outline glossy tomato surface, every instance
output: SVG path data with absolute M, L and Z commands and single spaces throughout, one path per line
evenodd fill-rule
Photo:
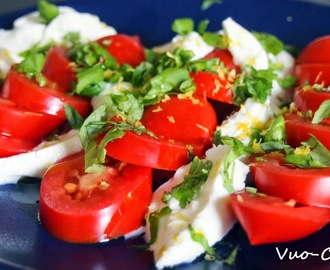
M 138 65 L 145 60 L 145 55 L 143 46 L 138 36 L 130 36 L 123 34 L 118 34 L 110 36 L 104 37 L 97 41 L 102 47 L 106 48 L 111 55 L 115 58 L 120 65 L 124 64 L 128 64 L 134 67 Z
M 54 236 L 64 241 L 80 243 L 93 243 L 109 239 L 115 239 L 139 229 L 143 224 L 144 216 L 151 199 L 151 194 L 152 177 L 150 168 L 142 167 L 121 163 L 106 167 L 104 172 L 92 174 L 86 174 L 84 171 L 84 155 L 80 153 L 67 158 L 63 161 L 56 164 L 48 170 L 43 178 L 40 190 L 40 220 L 43 227 Z
M 253 180 L 255 185 L 261 192 L 280 197 L 287 200 L 293 199 L 298 203 L 308 205 L 313 205 L 325 207 L 330 207 L 330 193 L 328 192 L 330 187 L 330 168 L 320 168 L 306 169 L 294 167 L 292 165 L 285 163 L 283 155 L 278 153 L 274 153 L 262 156 L 258 161 L 254 158 L 251 159 L 252 165 L 250 166 Z
M 296 207 L 288 205 L 284 199 L 278 197 L 267 195 L 257 195 L 246 192 L 241 192 L 237 193 L 232 193 L 230 196 L 231 205 L 240 223 L 244 229 L 252 245 L 256 245 L 270 243 L 276 243 L 296 240 L 309 235 L 319 230 L 330 221 L 330 209 L 312 206 L 300 206 Z
M 49 80 L 47 87 L 41 87 L 33 80 L 28 79 L 25 75 L 18 72 L 14 69 L 11 69 L 4 83 L 2 90 L 2 97 L 10 99 L 18 105 L 22 107 L 36 112 L 53 115 L 63 119 L 66 119 L 64 108 L 64 104 L 68 104 L 75 108 L 82 116 L 86 116 L 90 111 L 91 107 L 89 99 L 77 96 L 67 95 L 63 89 Z
M 325 35 L 317 38 L 313 40 L 311 40 L 306 47 L 304 47 L 297 59 L 297 63 L 320 63 L 329 64 L 330 62 L 330 57 L 328 53 L 327 52 L 329 51 L 330 47 L 330 35 Z
M 3 157 L 8 157 L 13 155 L 17 155 L 23 153 L 33 150 L 41 141 L 41 140 L 24 139 L 0 134 L 0 158 Z M 10 164 L 6 165 L 8 166 L 9 165 L 10 167 Z
M 330 99 L 330 92 L 324 91 L 318 91 L 314 90 L 310 87 L 306 88 L 297 88 L 294 94 L 294 101 L 299 111 L 306 112 L 310 110 L 313 112 L 317 111 L 320 105 L 326 100 Z
M 297 84 L 299 85 L 308 84 L 312 85 L 317 84 L 325 86 L 323 87 L 328 87 L 330 83 L 330 62 L 328 63 L 304 63 L 295 65 L 294 74 L 297 78 Z

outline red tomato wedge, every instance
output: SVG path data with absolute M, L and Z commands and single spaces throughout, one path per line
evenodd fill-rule
M 41 87 L 33 80 L 28 79 L 25 75 L 18 72 L 12 68 L 9 72 L 3 86 L 2 93 L 2 97 L 10 99 L 18 105 L 29 110 L 45 114 L 56 115 L 57 117 L 65 119 L 66 117 L 63 105 L 68 104 L 75 108 L 82 116 L 87 116 L 90 111 L 91 107 L 89 99 L 76 96 L 67 95 L 59 86 L 49 81 L 47 87 Z
M 33 140 L 17 138 L 0 134 L 0 158 L 5 157 L 7 157 L 23 153 L 30 151 L 38 145 L 41 141 L 39 140 Z
M 121 138 L 115 140 L 107 144 L 106 149 L 108 155 L 116 159 L 137 165 L 167 170 L 176 170 L 181 166 L 189 162 L 189 152 L 192 147 L 193 154 L 200 157 L 204 155 L 205 150 L 212 146 L 212 141 L 213 133 L 217 125 L 217 120 L 215 112 L 213 108 L 207 100 L 194 98 L 185 98 L 181 99 L 171 95 L 171 98 L 163 102 L 147 107 L 141 120 L 142 124 L 157 137 L 144 133 L 139 135 L 133 132 L 129 131 Z
M 196 85 L 196 90 L 195 95 L 206 97 L 211 99 L 223 102 L 233 104 L 233 94 L 232 89 L 233 85 L 233 81 L 228 74 L 223 73 L 222 75 L 211 73 L 203 71 L 200 71 L 196 73 L 192 72 L 190 75 L 193 79 Z
M 49 50 L 47 56 L 46 61 L 44 65 L 42 73 L 48 78 L 52 81 L 60 85 L 62 90 L 68 90 L 72 89 L 72 84 L 76 82 L 76 74 L 73 70 L 74 65 L 66 55 L 66 50 L 64 47 L 56 46 L 52 46 Z
M 330 152 L 330 126 L 321 124 L 312 124 L 310 118 L 304 118 L 292 113 L 293 114 L 288 114 L 284 115 L 285 120 L 286 136 L 287 143 L 293 147 L 299 147 L 301 142 L 307 141 L 310 137 L 311 134 L 315 136 Z
M 71 156 L 52 166 L 45 174 L 42 181 L 40 191 L 40 220 L 45 229 L 54 236 L 65 241 L 71 242 L 84 243 L 98 242 L 102 240 L 118 238 L 135 230 L 141 227 L 143 223 L 144 217 L 151 199 L 152 192 L 151 188 L 152 182 L 151 169 L 124 163 L 118 163 L 114 165 L 106 167 L 106 171 L 96 174 L 86 174 L 84 171 L 84 155 L 80 153 Z
M 17 106 L 15 103 L 7 99 L 0 98 L 0 133 L 2 134 L 11 136 L 19 138 L 30 139 L 41 139 L 60 126 L 64 121 L 64 120 L 56 116 L 33 112 Z
M 317 84 L 321 84 L 325 87 L 328 87 L 330 84 L 330 63 L 328 64 L 319 64 L 310 63 L 306 64 L 300 64 L 295 66 L 294 74 L 297 78 L 297 85 L 299 86 L 307 83 L 308 84 L 312 85 Z
M 310 87 L 301 87 L 303 88 L 298 88 L 294 93 L 294 101 L 299 111 L 305 112 L 309 110 L 313 112 L 315 112 L 324 101 L 330 99 L 330 92 L 322 91 L 316 91 L 314 90 Z
M 313 168 L 305 169 L 294 167 L 292 165 L 285 163 L 283 155 L 275 152 L 273 153 L 262 156 L 262 160 L 251 158 L 252 165 L 250 166 L 253 179 L 257 189 L 268 194 L 280 197 L 287 200 L 292 199 L 301 204 L 309 205 L 313 205 L 325 207 L 330 207 L 330 168 L 315 169 Z
M 153 105 L 146 107 L 141 121 L 144 126 L 158 137 L 188 144 L 205 145 L 211 145 L 211 138 L 212 138 L 217 125 L 217 119 L 216 114 L 211 104 L 203 98 L 180 98 L 171 95 L 169 99 Z
M 124 64 L 128 64 L 134 67 L 138 65 L 145 60 L 145 56 L 144 49 L 138 36 L 130 36 L 122 34 L 115 34 L 117 35 L 108 36 L 101 38 L 97 40 L 98 44 L 107 49 L 110 54 L 115 58 L 120 65 Z
M 239 222 L 245 231 L 251 244 L 254 245 L 292 241 L 305 237 L 319 230 L 329 222 L 330 218 L 330 209 L 313 206 L 291 206 L 283 199 L 269 195 L 261 196 L 252 195 L 247 192 L 241 192 L 237 193 L 232 193 L 230 196 L 231 205 L 236 216 Z
M 217 48 L 215 48 L 215 49 L 204 57 L 205 59 L 209 59 L 218 58 L 225 66 L 226 67 L 231 70 L 233 69 L 238 73 L 241 71 L 239 66 L 238 66 L 234 63 L 233 58 L 229 50 Z
M 297 63 L 325 63 L 329 64 L 330 62 L 330 55 L 327 53 L 330 49 L 330 35 L 326 35 L 318 38 L 309 43 L 301 52 L 297 59 Z

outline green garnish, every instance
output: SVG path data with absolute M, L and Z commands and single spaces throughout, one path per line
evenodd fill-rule
M 201 5 L 201 9 L 204 11 L 211 7 L 211 6 L 215 4 L 219 4 L 222 3 L 222 0 L 203 0 Z
M 44 77 L 41 73 L 45 62 L 45 55 L 42 53 L 37 53 L 35 54 L 28 54 L 26 58 L 17 66 L 17 71 L 21 73 L 26 74 L 27 77 L 31 79 L 35 79 L 41 87 L 42 87 L 46 85 L 46 81 Z
M 318 109 L 314 114 L 314 116 L 312 120 L 312 124 L 317 124 L 321 122 L 324 118 L 330 117 L 330 100 L 326 100 L 322 102 Z
M 84 121 L 83 117 L 81 116 L 75 108 L 68 104 L 65 104 L 64 106 L 65 114 L 69 123 L 73 129 L 80 129 Z
M 184 208 L 193 200 L 200 190 L 201 186 L 205 183 L 208 177 L 210 171 L 212 167 L 212 161 L 208 160 L 204 161 L 196 157 L 192 161 L 189 173 L 184 177 L 184 181 L 180 184 L 174 187 L 170 192 L 166 192 L 163 197 L 163 202 L 167 203 L 171 198 L 177 199 L 181 208 Z
M 49 24 L 54 18 L 58 16 L 59 12 L 59 11 L 56 5 L 52 4 L 45 0 L 40 0 L 38 3 L 38 9 L 40 18 L 41 18 L 46 22 L 44 23 Z
M 271 34 L 267 33 L 263 33 L 252 31 L 252 33 L 259 41 L 266 51 L 275 55 L 276 55 L 281 52 L 284 48 L 284 45 L 282 41 L 275 36 Z
M 174 21 L 172 25 L 172 30 L 176 33 L 180 35 L 186 35 L 193 31 L 194 29 L 194 21 L 190 18 L 181 18 L 174 20 Z
M 215 259 L 216 255 L 215 249 L 210 246 L 204 234 L 195 230 L 194 229 L 190 223 L 188 226 L 188 229 L 192 240 L 200 244 L 204 249 L 207 255 L 208 260 Z
M 170 214 L 172 211 L 169 207 L 165 207 L 158 211 L 156 211 L 148 215 L 148 218 L 147 216 L 150 226 L 150 240 L 149 245 L 152 245 L 156 241 L 158 233 L 159 226 L 159 222 L 162 217 Z

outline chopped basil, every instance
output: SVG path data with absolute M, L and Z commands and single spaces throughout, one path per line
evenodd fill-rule
M 192 161 L 189 173 L 184 177 L 184 181 L 180 184 L 174 187 L 170 192 L 166 192 L 163 197 L 163 201 L 166 203 L 172 198 L 177 199 L 181 208 L 184 208 L 193 200 L 200 190 L 201 186 L 205 183 L 208 177 L 210 171 L 212 167 L 212 161 L 208 160 L 204 161 L 196 157 Z
M 150 226 L 150 240 L 149 245 L 152 245 L 156 241 L 158 233 L 159 226 L 159 222 L 162 217 L 167 215 L 171 213 L 172 210 L 168 207 L 165 207 L 158 211 L 156 211 L 148 215 L 148 218 L 147 216 Z
M 67 119 L 69 123 L 73 129 L 80 129 L 84 121 L 84 120 L 80 114 L 79 114 L 75 108 L 68 104 L 65 104 L 64 107 L 65 112 Z
M 174 21 L 172 25 L 172 30 L 176 33 L 180 35 L 186 35 L 193 31 L 194 29 L 194 21 L 190 18 L 181 18 L 174 20 Z
M 277 78 L 277 77 L 273 70 L 270 69 L 266 70 L 257 70 L 249 65 L 248 70 L 244 70 L 240 75 L 238 75 L 233 87 L 234 98 L 235 104 L 241 104 L 245 102 L 247 98 L 251 97 L 257 101 L 262 103 L 266 101 L 267 97 L 271 94 L 272 88 L 272 84 L 273 80 Z
M 314 114 L 314 116 L 312 120 L 312 124 L 317 124 L 321 122 L 324 118 L 330 117 L 330 100 L 326 100 L 322 102 L 318 109 Z
M 57 6 L 45 0 L 40 0 L 38 3 L 38 9 L 40 18 L 41 18 L 46 22 L 44 23 L 49 24 L 54 18 L 58 16 L 59 12 Z
M 195 230 L 192 226 L 193 225 L 189 224 L 188 227 L 189 232 L 192 240 L 200 244 L 204 249 L 208 256 L 208 258 L 215 258 L 216 256 L 216 254 L 215 249 L 210 246 L 204 234 Z
M 31 79 L 35 78 L 41 88 L 42 87 L 46 85 L 46 81 L 41 72 L 43 68 L 45 61 L 45 55 L 41 53 L 37 53 L 35 54 L 30 54 L 17 66 L 17 70 L 18 72 L 26 74 L 27 77 Z
M 264 33 L 256 32 L 252 31 L 253 35 L 257 38 L 267 52 L 277 55 L 279 53 L 284 49 L 284 45 L 282 41 L 277 38 L 277 37 L 273 35 L 268 33 Z
M 99 91 L 91 91 L 91 89 L 86 89 L 91 86 L 95 85 L 103 81 L 105 77 L 104 74 L 104 69 L 103 69 L 101 64 L 99 63 L 87 68 L 83 69 L 77 73 L 76 78 L 77 76 L 77 84 L 75 88 L 75 92 L 79 95 L 91 96 L 96 95 L 100 93 L 102 89 L 99 89 Z M 94 89 L 92 88 L 92 90 L 96 90 Z
M 201 9 L 204 11 L 211 7 L 211 6 L 215 4 L 219 4 L 222 3 L 222 0 L 202 0 Z
M 285 122 L 284 118 L 282 114 L 280 114 L 276 116 L 272 124 L 268 130 L 266 132 L 264 136 L 264 141 L 268 142 L 273 141 L 284 141 L 286 137 L 285 128 Z

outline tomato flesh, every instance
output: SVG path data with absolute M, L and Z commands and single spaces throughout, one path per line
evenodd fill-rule
M 312 124 L 310 119 L 306 118 L 303 118 L 296 114 L 292 113 L 293 114 L 288 114 L 284 115 L 285 121 L 286 133 L 286 137 L 287 143 L 293 147 L 298 147 L 302 144 L 300 143 L 309 140 L 312 134 L 330 151 L 330 139 L 329 141 L 330 133 L 330 125 L 321 124 Z
M 49 81 L 46 87 L 41 87 L 33 80 L 28 79 L 25 75 L 20 73 L 13 68 L 9 72 L 4 83 L 2 91 L 2 97 L 10 99 L 19 106 L 26 108 L 32 111 L 46 114 L 55 115 L 60 118 L 66 119 L 64 108 L 64 104 L 68 104 L 75 108 L 82 116 L 87 116 L 91 109 L 90 100 L 82 97 L 66 95 L 63 89 L 56 84 Z
M 215 49 L 204 57 L 205 59 L 209 59 L 218 58 L 222 63 L 223 61 L 224 66 L 231 70 L 233 70 L 233 69 L 238 73 L 241 71 L 239 66 L 237 66 L 234 62 L 233 58 L 229 50 L 217 48 L 215 48 Z
M 73 64 L 67 56 L 66 54 L 66 50 L 64 47 L 56 46 L 52 46 L 49 50 L 47 56 L 42 72 L 47 78 L 61 86 L 61 88 L 59 89 L 68 90 L 72 89 L 72 84 L 76 82 L 76 74 L 73 70 Z
M 64 120 L 55 116 L 39 113 L 33 112 L 17 106 L 15 103 L 7 99 L 0 98 L 0 133 L 2 134 L 19 138 L 30 139 L 41 139 L 60 126 L 64 121 Z
M 263 156 L 261 160 L 252 159 L 251 173 L 255 184 L 258 189 L 268 194 L 280 197 L 287 200 L 292 199 L 299 203 L 309 205 L 313 205 L 325 207 L 330 207 L 330 168 L 323 168 L 319 169 L 315 168 L 304 169 L 291 166 L 285 163 L 283 155 L 275 152 L 264 156 Z
M 0 157 L 7 157 L 27 152 L 32 150 L 42 141 L 38 140 L 34 140 L 17 138 L 16 137 L 8 136 L 0 134 Z
M 211 73 L 203 71 L 200 71 L 196 73 L 192 72 L 190 76 L 192 77 L 196 85 L 196 92 L 195 94 L 219 101 L 232 104 L 233 102 L 233 94 L 232 90 L 233 82 L 228 75 L 224 74 L 221 77 L 217 74 Z
M 40 191 L 40 220 L 45 229 L 54 236 L 62 240 L 70 242 L 85 243 L 98 242 L 104 240 L 117 238 L 129 233 L 141 227 L 143 223 L 145 213 L 150 202 L 152 193 L 151 186 L 152 182 L 151 169 L 134 165 L 121 163 L 117 166 L 107 166 L 106 171 L 97 175 L 84 173 L 84 154 L 80 153 L 72 156 L 59 163 L 52 166 L 45 174 L 42 181 Z
M 115 58 L 120 65 L 124 64 L 128 64 L 134 67 L 138 65 L 145 60 L 145 56 L 144 49 L 142 45 L 138 36 L 130 36 L 122 34 L 115 34 L 117 35 L 108 36 L 101 38 L 97 40 L 98 44 L 107 49 L 111 55 Z
M 328 53 L 327 53 L 330 49 L 330 35 L 326 35 L 318 38 L 309 43 L 301 52 L 297 59 L 297 63 L 330 63 L 330 57 Z
M 330 92 L 313 90 L 312 88 L 299 88 L 295 91 L 294 96 L 294 101 L 299 111 L 306 112 L 310 109 L 314 113 L 324 101 L 330 99 Z
M 319 230 L 329 222 L 330 218 L 330 209 L 313 206 L 289 206 L 285 200 L 281 198 L 269 195 L 261 196 L 252 195 L 244 191 L 237 193 L 232 193 L 230 196 L 230 200 L 232 208 L 240 224 L 241 224 L 247 235 L 251 244 L 254 245 L 292 241 L 305 237 Z
M 297 78 L 298 79 L 297 83 L 298 85 L 302 85 L 307 83 L 311 85 L 317 84 L 321 84 L 325 87 L 328 87 L 330 84 L 330 64 L 309 63 L 307 64 L 300 64 L 295 66 L 294 74 Z

